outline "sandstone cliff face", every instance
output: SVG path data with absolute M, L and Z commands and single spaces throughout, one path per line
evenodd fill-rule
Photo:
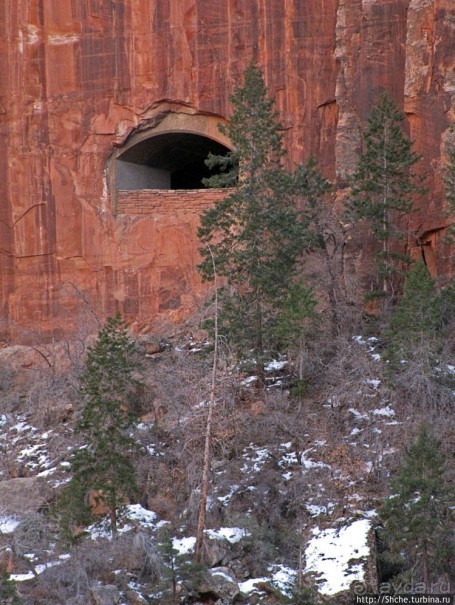
M 103 315 L 120 308 L 140 328 L 160 319 L 179 321 L 197 306 L 202 290 L 196 271 L 198 204 L 188 210 L 180 203 L 149 214 L 117 211 L 111 176 L 112 156 L 131 134 L 158 124 L 169 112 L 218 119 L 229 116 L 228 95 L 252 57 L 263 67 L 270 93 L 274 95 L 286 132 L 286 140 L 293 163 L 314 153 L 328 178 L 338 177 L 340 185 L 357 160 L 360 128 L 381 88 L 387 88 L 407 114 L 410 132 L 428 173 L 429 190 L 412 219 L 411 236 L 432 248 L 434 269 L 439 275 L 449 268 L 437 235 L 445 224 L 442 189 L 439 173 L 443 136 L 455 114 L 455 8 L 452 0 L 231 0 L 216 2 L 209 0 L 4 0 L 0 5 L 0 241 L 0 274 L 2 329 L 12 338 L 22 339 L 69 330 L 76 324 L 82 302 Z

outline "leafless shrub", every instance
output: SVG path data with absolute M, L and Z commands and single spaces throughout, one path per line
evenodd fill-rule
M 397 396 L 397 400 L 401 400 L 405 409 L 410 407 L 416 410 L 429 412 L 437 410 L 439 414 L 450 417 L 455 409 L 455 398 L 453 392 L 455 385 L 455 377 L 447 370 L 447 366 L 452 359 L 448 360 L 441 357 L 435 359 L 434 349 L 428 341 L 412 352 L 412 356 L 404 361 L 393 378 Z
M 56 528 L 51 519 L 40 513 L 33 513 L 26 516 L 18 525 L 13 534 L 13 540 L 14 552 L 19 555 L 23 555 L 27 553 L 36 552 L 41 552 L 47 549 L 52 538 L 56 532 Z
M 39 428 L 47 428 L 65 422 L 72 413 L 74 408 L 74 402 L 77 395 L 75 380 L 71 373 L 56 376 L 52 372 L 40 371 L 26 396 L 25 402 L 28 410 L 32 412 L 31 420 L 33 424 Z

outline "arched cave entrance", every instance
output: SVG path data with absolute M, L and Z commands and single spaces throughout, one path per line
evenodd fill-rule
M 151 135 L 131 145 L 116 157 L 116 190 L 158 189 L 187 190 L 204 188 L 202 180 L 217 172 L 211 170 L 205 165 L 205 161 L 210 153 L 217 155 L 226 155 L 231 150 L 223 144 L 207 136 L 191 132 L 168 131 Z

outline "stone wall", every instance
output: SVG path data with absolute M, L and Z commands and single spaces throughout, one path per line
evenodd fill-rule
M 117 210 L 118 214 L 127 215 L 151 215 L 156 216 L 182 214 L 195 214 L 197 217 L 202 211 L 216 203 L 219 200 L 224 198 L 229 192 L 225 189 L 210 189 L 176 190 L 146 189 L 144 190 L 130 190 L 117 192 Z

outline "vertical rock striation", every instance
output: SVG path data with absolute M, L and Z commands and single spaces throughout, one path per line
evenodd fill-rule
M 181 321 L 198 303 L 202 289 L 194 266 L 197 261 L 197 203 L 193 212 L 177 204 L 163 213 L 117 214 L 112 172 L 116 151 L 132 134 L 156 127 L 169 113 L 226 118 L 229 114 L 228 94 L 252 58 L 263 67 L 270 93 L 275 96 L 292 162 L 298 162 L 312 154 L 317 157 L 326 175 L 343 186 L 357 159 L 360 143 L 360 128 L 381 89 L 387 88 L 407 115 L 410 134 L 424 159 L 429 192 L 418 201 L 419 210 L 412 216 L 410 242 L 431 248 L 433 268 L 440 276 L 449 270 L 440 233 L 446 223 L 440 174 L 441 142 L 450 122 L 455 119 L 455 10 L 452 0 L 231 0 L 217 3 L 210 0 L 80 0 L 4 0 L 0 5 L 0 52 L 3 66 L 0 75 L 0 279 L 2 331 L 13 338 L 30 339 L 67 331 L 76 325 L 82 299 L 102 315 L 121 309 L 142 328 L 158 320 Z

